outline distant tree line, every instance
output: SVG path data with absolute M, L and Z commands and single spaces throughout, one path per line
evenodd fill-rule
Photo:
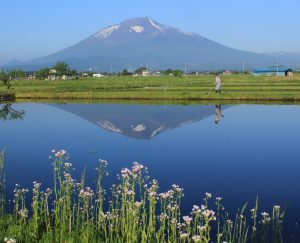
M 145 71 L 149 71 L 147 67 L 145 66 L 143 66 L 138 68 L 132 72 L 130 72 L 126 69 L 124 69 L 120 72 L 116 74 L 119 76 L 131 76 L 135 74 L 136 75 L 143 75 L 141 74 Z M 181 70 L 177 69 L 173 70 L 172 69 L 169 69 L 165 70 L 160 70 L 159 73 L 163 75 L 173 76 L 180 77 L 184 74 L 183 73 Z
M 171 76 L 180 77 L 184 74 L 183 73 L 181 70 L 177 69 L 173 70 L 172 69 L 168 69 L 164 71 L 160 71 L 162 72 L 160 73 Z
M 47 78 L 50 73 L 51 70 L 55 70 L 55 74 L 58 76 L 67 75 L 76 75 L 78 74 L 76 70 L 72 70 L 67 63 L 63 62 L 57 62 L 54 66 L 45 68 L 42 68 L 35 72 L 26 72 L 23 70 L 19 69 L 15 69 L 7 71 L 1 71 L 0 69 L 0 81 L 9 89 L 11 86 L 11 81 L 13 80 L 17 80 L 26 78 L 30 75 L 29 74 L 35 75 L 35 77 L 39 79 L 43 79 Z
M 67 63 L 59 61 L 51 67 L 42 68 L 34 72 L 26 72 L 20 69 L 16 69 L 8 71 L 0 71 L 0 81 L 9 89 L 11 86 L 11 80 L 17 80 L 22 79 L 30 77 L 41 79 L 45 79 L 49 78 L 49 75 L 54 75 L 57 77 L 61 77 L 64 75 L 77 76 L 78 72 L 74 69 L 71 69 Z M 150 72 L 146 66 L 142 66 L 132 71 L 128 71 L 128 69 L 123 69 L 122 71 L 113 73 L 107 72 L 101 72 L 105 76 L 114 75 L 119 76 L 123 76 L 142 75 L 144 71 L 149 71 L 148 75 L 158 74 L 163 75 L 179 77 L 182 77 L 184 73 L 182 70 L 176 69 L 172 69 L 160 70 L 157 72 Z M 190 72 L 189 74 L 193 75 L 204 74 L 221 74 L 223 73 L 222 69 L 214 72 L 207 71 L 205 72 Z M 82 77 L 92 77 L 96 72 L 87 71 L 89 72 L 82 72 Z M 231 73 L 234 74 L 242 73 L 236 70 L 232 70 Z M 244 74 L 250 74 L 249 70 L 245 71 L 244 70 Z
M 0 81 L 2 81 L 4 85 L 6 85 L 8 89 L 11 87 L 11 80 L 17 80 L 27 78 L 29 73 L 39 79 L 45 79 L 49 77 L 49 75 L 53 74 L 61 78 L 64 75 L 78 75 L 78 73 L 75 69 L 71 69 L 67 63 L 63 62 L 58 62 L 51 67 L 42 68 L 34 72 L 26 72 L 20 69 L 16 69 L 5 72 L 0 70 Z M 142 66 L 131 72 L 124 68 L 121 72 L 114 73 L 113 75 L 122 76 L 142 75 L 143 72 L 148 70 L 147 66 Z M 172 70 L 174 69 L 168 69 L 166 70 L 160 70 L 159 73 L 163 75 L 173 76 L 177 77 L 181 77 L 184 73 L 178 69 Z M 90 77 L 96 72 L 84 72 L 86 77 Z M 103 75 L 107 76 L 112 74 L 108 72 L 102 72 Z M 55 73 L 51 73 L 51 72 L 55 70 Z

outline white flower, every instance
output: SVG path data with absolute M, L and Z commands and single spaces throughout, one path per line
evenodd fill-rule
M 68 168 L 72 167 L 72 163 L 64 163 L 64 167 L 67 168 Z
M 150 193 L 149 191 L 149 196 L 150 198 L 154 198 L 157 194 L 155 191 L 151 191 Z
M 17 242 L 16 239 L 10 238 L 9 240 L 6 236 L 4 239 L 4 242 L 9 243 L 16 243 Z
M 109 164 L 108 163 L 106 160 L 100 159 L 99 159 L 100 164 L 104 165 L 105 167 Z
M 228 223 L 226 224 L 232 225 L 234 223 L 230 220 L 225 221 Z
M 23 218 L 27 218 L 28 216 L 28 210 L 26 209 L 22 209 L 17 213 Z
M 122 177 L 124 178 L 128 178 L 132 173 L 128 168 L 123 168 L 121 171 Z
M 163 199 L 172 198 L 172 197 L 174 193 L 174 191 L 170 190 L 164 193 L 160 193 L 159 196 L 162 200 Z
M 201 232 L 205 231 L 206 230 L 206 226 L 197 226 L 197 229 Z
M 86 190 L 80 190 L 79 196 L 84 199 L 88 199 L 92 197 L 94 194 L 93 190 L 89 187 L 86 187 Z
M 183 216 L 183 218 L 184 222 L 188 225 L 191 223 L 192 219 L 191 217 L 187 216 Z
M 55 157 L 59 158 L 65 155 L 66 154 L 68 153 L 66 151 L 62 149 L 63 150 L 60 150 L 55 153 Z
M 138 201 L 137 202 L 136 200 L 135 205 L 137 208 L 141 207 L 143 203 Z
M 188 237 L 188 234 L 186 233 L 181 233 L 180 236 L 181 239 L 184 239 Z
M 130 190 L 127 190 L 126 193 L 125 191 L 126 195 L 130 195 L 128 196 L 133 195 L 135 194 L 134 191 Z
M 200 238 L 201 240 L 200 236 L 196 235 L 195 234 L 192 238 L 193 241 L 196 242 L 200 242 Z
M 133 162 L 132 171 L 133 173 L 137 173 L 141 171 L 141 170 L 145 167 L 137 162 Z

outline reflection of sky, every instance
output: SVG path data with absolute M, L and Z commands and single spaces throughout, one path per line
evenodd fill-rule
M 300 140 L 300 106 L 284 106 L 242 105 L 236 106 L 223 110 L 224 116 L 218 125 L 214 123 L 214 113 L 202 121 L 191 124 L 162 133 L 151 140 L 139 140 L 126 137 L 116 133 L 108 132 L 79 117 L 56 108 L 40 104 L 15 104 L 14 109 L 24 109 L 26 112 L 24 120 L 19 120 L 0 122 L 0 147 L 6 147 L 7 175 L 8 190 L 12 190 L 12 184 L 17 183 L 31 188 L 32 180 L 42 181 L 47 186 L 47 180 L 52 182 L 52 176 L 50 163 L 48 156 L 52 148 L 65 149 L 71 154 L 71 160 L 76 166 L 75 175 L 79 176 L 82 169 L 87 165 L 87 179 L 90 184 L 94 175 L 94 168 L 98 158 L 109 160 L 110 180 L 115 178 L 119 170 L 123 167 L 130 166 L 131 162 L 137 161 L 149 167 L 150 176 L 159 180 L 161 190 L 167 190 L 174 183 L 184 187 L 185 191 L 184 205 L 190 207 L 194 204 L 201 204 L 204 192 L 211 192 L 216 196 L 223 196 L 225 206 L 240 207 L 245 201 L 249 201 L 253 207 L 256 196 L 260 198 L 264 210 L 270 211 L 270 205 L 279 204 L 283 206 L 287 202 L 292 213 L 288 214 L 291 219 L 300 221 L 300 214 L 298 207 L 300 200 L 299 186 L 300 182 L 299 148 Z

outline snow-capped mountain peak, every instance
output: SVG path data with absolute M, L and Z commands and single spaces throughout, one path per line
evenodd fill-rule
M 161 24 L 148 17 L 143 17 L 141 18 L 134 18 L 126 20 L 116 25 L 113 25 L 102 29 L 93 36 L 94 38 L 101 39 L 105 39 L 106 41 L 111 40 L 119 42 L 121 40 L 127 40 L 133 38 L 139 38 L 143 35 L 143 38 L 152 38 L 160 36 L 164 36 L 170 34 L 173 36 L 176 35 L 181 35 L 187 37 L 191 37 L 198 36 L 190 32 L 187 32 Z
M 113 25 L 115 26 L 111 26 L 103 29 L 99 31 L 99 32 L 95 34 L 95 37 L 106 38 L 111 35 L 113 31 L 117 30 L 120 26 L 121 25 Z
M 149 21 L 151 25 L 159 30 L 159 31 L 164 32 L 163 28 L 157 24 L 150 18 L 149 17 Z

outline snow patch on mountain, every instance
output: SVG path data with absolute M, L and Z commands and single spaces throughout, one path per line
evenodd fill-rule
M 113 132 L 120 133 L 122 133 L 122 130 L 115 126 L 114 125 L 114 124 L 109 121 L 105 120 L 101 121 L 98 121 L 97 123 L 98 125 L 106 130 Z
M 163 29 L 155 23 L 154 22 L 152 19 L 149 19 L 150 24 L 154 27 L 162 32 L 163 32 Z
M 181 33 L 187 36 L 194 36 L 194 33 L 190 32 L 187 32 L 177 28 L 176 30 Z
M 113 31 L 117 30 L 120 26 L 121 25 L 113 25 L 115 26 L 111 26 L 103 29 L 95 35 L 95 37 L 106 38 L 111 35 Z
M 146 126 L 142 124 L 139 124 L 135 126 L 132 126 L 133 131 L 136 132 L 142 132 L 146 130 Z
M 134 26 L 131 26 L 131 29 L 129 30 L 132 30 L 136 32 L 137 33 L 142 33 L 144 31 L 144 27 L 143 26 L 139 26 L 138 25 Z
M 158 128 L 159 129 L 154 130 L 150 136 L 152 138 L 153 137 L 158 133 L 164 129 L 165 129 L 164 125 L 163 125 Z

